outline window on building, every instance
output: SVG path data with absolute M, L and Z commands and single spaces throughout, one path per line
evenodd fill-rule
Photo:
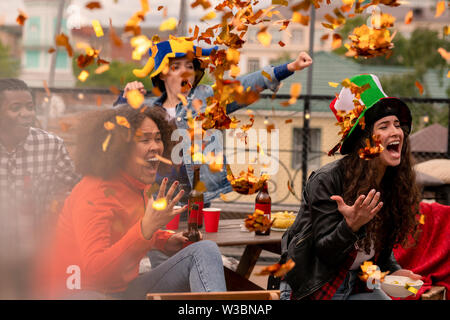
M 247 72 L 249 73 L 257 71 L 260 69 L 260 65 L 259 58 L 248 58 L 247 67 Z
M 40 51 L 38 50 L 26 50 L 25 57 L 25 67 L 28 69 L 38 69 L 40 65 Z
M 320 168 L 320 162 L 322 154 L 321 147 L 321 129 L 317 128 L 310 128 L 308 158 L 308 170 L 316 170 Z M 303 132 L 303 128 L 294 128 L 294 134 L 292 162 L 292 168 L 297 169 L 301 168 L 302 164 L 302 156 Z
M 56 62 L 55 67 L 57 69 L 67 69 L 69 60 L 68 55 L 66 51 L 58 50 L 56 58 Z
M 30 17 L 27 22 L 26 25 L 26 34 L 25 45 L 39 45 L 41 40 L 41 35 L 40 37 L 41 31 L 40 17 Z

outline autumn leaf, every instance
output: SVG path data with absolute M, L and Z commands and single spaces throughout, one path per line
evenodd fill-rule
M 88 9 L 91 10 L 97 9 L 101 9 L 102 7 L 100 2 L 96 1 L 92 1 L 88 3 L 84 6 Z
M 422 85 L 419 81 L 415 81 L 415 85 L 419 90 L 420 95 L 424 95 L 423 94 L 424 89 Z
M 334 33 L 332 37 L 332 44 L 331 46 L 333 50 L 340 48 L 342 45 L 342 38 L 339 34 L 335 33 Z
M 103 30 L 99 21 L 97 20 L 92 20 L 92 25 L 94 30 L 97 37 L 102 37 L 104 34 Z
M 23 26 L 25 22 L 28 18 L 28 15 L 26 13 L 19 9 L 19 14 L 16 19 L 17 24 L 20 24 L 18 25 Z
M 130 125 L 128 121 L 125 117 L 121 116 L 116 116 L 116 123 L 121 126 L 128 128 L 130 128 Z
M 261 72 L 264 77 L 265 77 L 270 81 L 272 81 L 272 79 L 270 75 L 270 73 L 269 75 L 266 71 L 262 70 Z
M 89 72 L 85 70 L 82 70 L 78 76 L 78 80 L 82 82 L 86 81 L 86 80 L 89 76 Z
M 301 83 L 293 83 L 292 85 L 291 83 L 290 92 L 291 98 L 298 98 L 300 96 L 302 85 L 301 87 Z
M 268 32 L 265 30 L 266 31 L 261 31 L 257 33 L 257 39 L 262 45 L 267 47 L 268 46 L 270 45 L 272 39 L 272 35 Z
M 165 198 L 161 198 L 156 200 L 152 202 L 152 208 L 158 211 L 161 211 L 166 209 L 167 205 L 167 199 Z
M 172 17 L 172 18 L 167 19 L 162 22 L 159 27 L 159 30 L 162 31 L 169 31 L 173 30 L 177 27 L 178 21 L 176 18 Z
M 73 50 L 71 45 L 70 45 L 68 37 L 63 33 L 61 33 L 55 37 L 55 42 L 57 46 L 61 46 L 65 47 L 69 57 L 72 57 L 73 55 Z
M 200 21 L 212 20 L 212 19 L 216 18 L 216 12 L 214 11 L 212 11 L 208 13 L 201 18 Z
M 328 82 L 328 85 L 335 88 L 339 86 L 339 83 L 333 82 Z
M 112 21 L 113 20 L 109 19 L 109 34 L 110 38 L 114 45 L 118 47 L 122 47 L 123 43 L 119 36 L 117 34 L 113 26 L 112 25 Z
M 259 276 L 270 275 L 276 277 L 282 277 L 287 274 L 290 270 L 294 268 L 295 264 L 295 262 L 291 259 L 290 259 L 284 264 L 277 263 L 275 264 L 270 266 L 264 267 L 259 273 L 255 274 Z
M 109 121 L 108 121 L 104 123 L 104 128 L 108 131 L 110 131 L 114 129 L 115 128 L 115 124 Z
M 129 105 L 135 109 L 137 109 L 141 106 L 144 101 L 144 96 L 139 90 L 135 89 L 133 90 L 131 90 L 127 91 L 126 96 L 127 101 Z
M 404 23 L 406 24 L 410 24 L 412 22 L 413 18 L 413 12 L 411 9 L 405 16 Z
M 299 23 L 305 26 L 308 26 L 309 22 L 309 16 L 302 15 L 301 13 L 297 12 L 293 12 L 292 19 L 291 17 L 293 23 L 294 22 Z
M 450 52 L 447 51 L 443 48 L 441 47 L 437 49 L 438 53 L 440 54 L 442 58 L 449 62 L 450 60 Z
M 446 1 L 439 1 L 436 6 L 436 11 L 435 16 L 436 18 L 442 15 L 445 10 L 446 6 Z
M 102 144 L 102 148 L 103 152 L 106 152 L 107 149 L 111 138 L 111 133 L 109 133 L 106 138 Z

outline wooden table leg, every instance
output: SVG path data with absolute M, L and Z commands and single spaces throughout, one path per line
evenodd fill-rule
M 247 279 L 249 278 L 258 259 L 262 250 L 261 246 L 255 245 L 247 245 L 241 258 L 236 270 L 236 272 Z
M 226 267 L 224 267 L 224 273 L 226 282 L 227 290 L 228 291 L 239 291 L 260 290 L 265 290 L 265 289 L 245 278 L 239 274 L 231 270 Z

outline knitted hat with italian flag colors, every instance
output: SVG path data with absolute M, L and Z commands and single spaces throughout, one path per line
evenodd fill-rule
M 340 153 L 344 155 L 355 151 L 358 141 L 361 137 L 364 130 L 369 130 L 376 121 L 386 116 L 395 115 L 399 120 L 402 127 L 406 134 L 410 133 L 412 120 L 411 113 L 408 107 L 404 102 L 397 98 L 387 96 L 383 90 L 380 82 L 377 76 L 372 74 L 365 74 L 352 77 L 349 81 L 363 90 L 359 95 L 359 99 L 352 91 L 350 86 L 342 88 L 339 95 L 331 102 L 330 107 L 340 124 L 346 128 L 343 133 L 341 140 L 328 154 L 332 155 L 340 148 Z M 357 99 L 361 106 L 358 110 L 358 104 L 353 101 Z M 347 116 L 343 116 L 344 112 Z

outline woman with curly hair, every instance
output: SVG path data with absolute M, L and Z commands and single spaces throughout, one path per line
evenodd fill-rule
M 216 244 L 210 241 L 201 241 L 187 246 L 187 238 L 181 234 L 161 230 L 173 217 L 187 208 L 173 209 L 184 192 L 175 193 L 178 181 L 174 182 L 166 193 L 167 179 L 163 180 L 155 201 L 150 190 L 160 165 L 160 157 L 169 157 L 171 150 L 170 136 L 172 132 L 163 110 L 144 106 L 138 109 L 125 105 L 112 110 L 98 111 L 87 115 L 81 122 L 75 161 L 77 169 L 84 177 L 75 187 L 63 206 L 49 250 L 40 259 L 43 264 L 39 269 L 38 298 L 94 298 L 145 299 L 146 292 L 209 291 L 226 291 L 221 255 Z M 145 273 L 139 274 L 140 261 L 151 248 L 156 248 L 171 256 L 167 261 Z M 156 201 L 165 199 L 168 205 L 161 207 L 154 205 Z
M 408 138 L 411 128 L 411 113 L 406 104 L 397 98 L 387 97 L 376 75 L 359 75 L 350 79 L 350 84 L 342 89 L 339 95 L 330 105 L 341 127 L 342 139 L 328 154 L 334 154 L 338 149 L 346 157 L 328 164 L 312 173 L 303 192 L 301 207 L 295 222 L 282 237 L 282 259 L 291 258 L 297 263 L 281 282 L 282 299 L 391 299 L 381 290 L 365 284 L 359 279 L 360 264 L 370 260 L 382 270 L 395 275 L 407 276 L 415 280 L 422 277 L 399 267 L 391 250 L 398 244 L 406 245 L 416 233 L 420 194 L 415 182 Z

